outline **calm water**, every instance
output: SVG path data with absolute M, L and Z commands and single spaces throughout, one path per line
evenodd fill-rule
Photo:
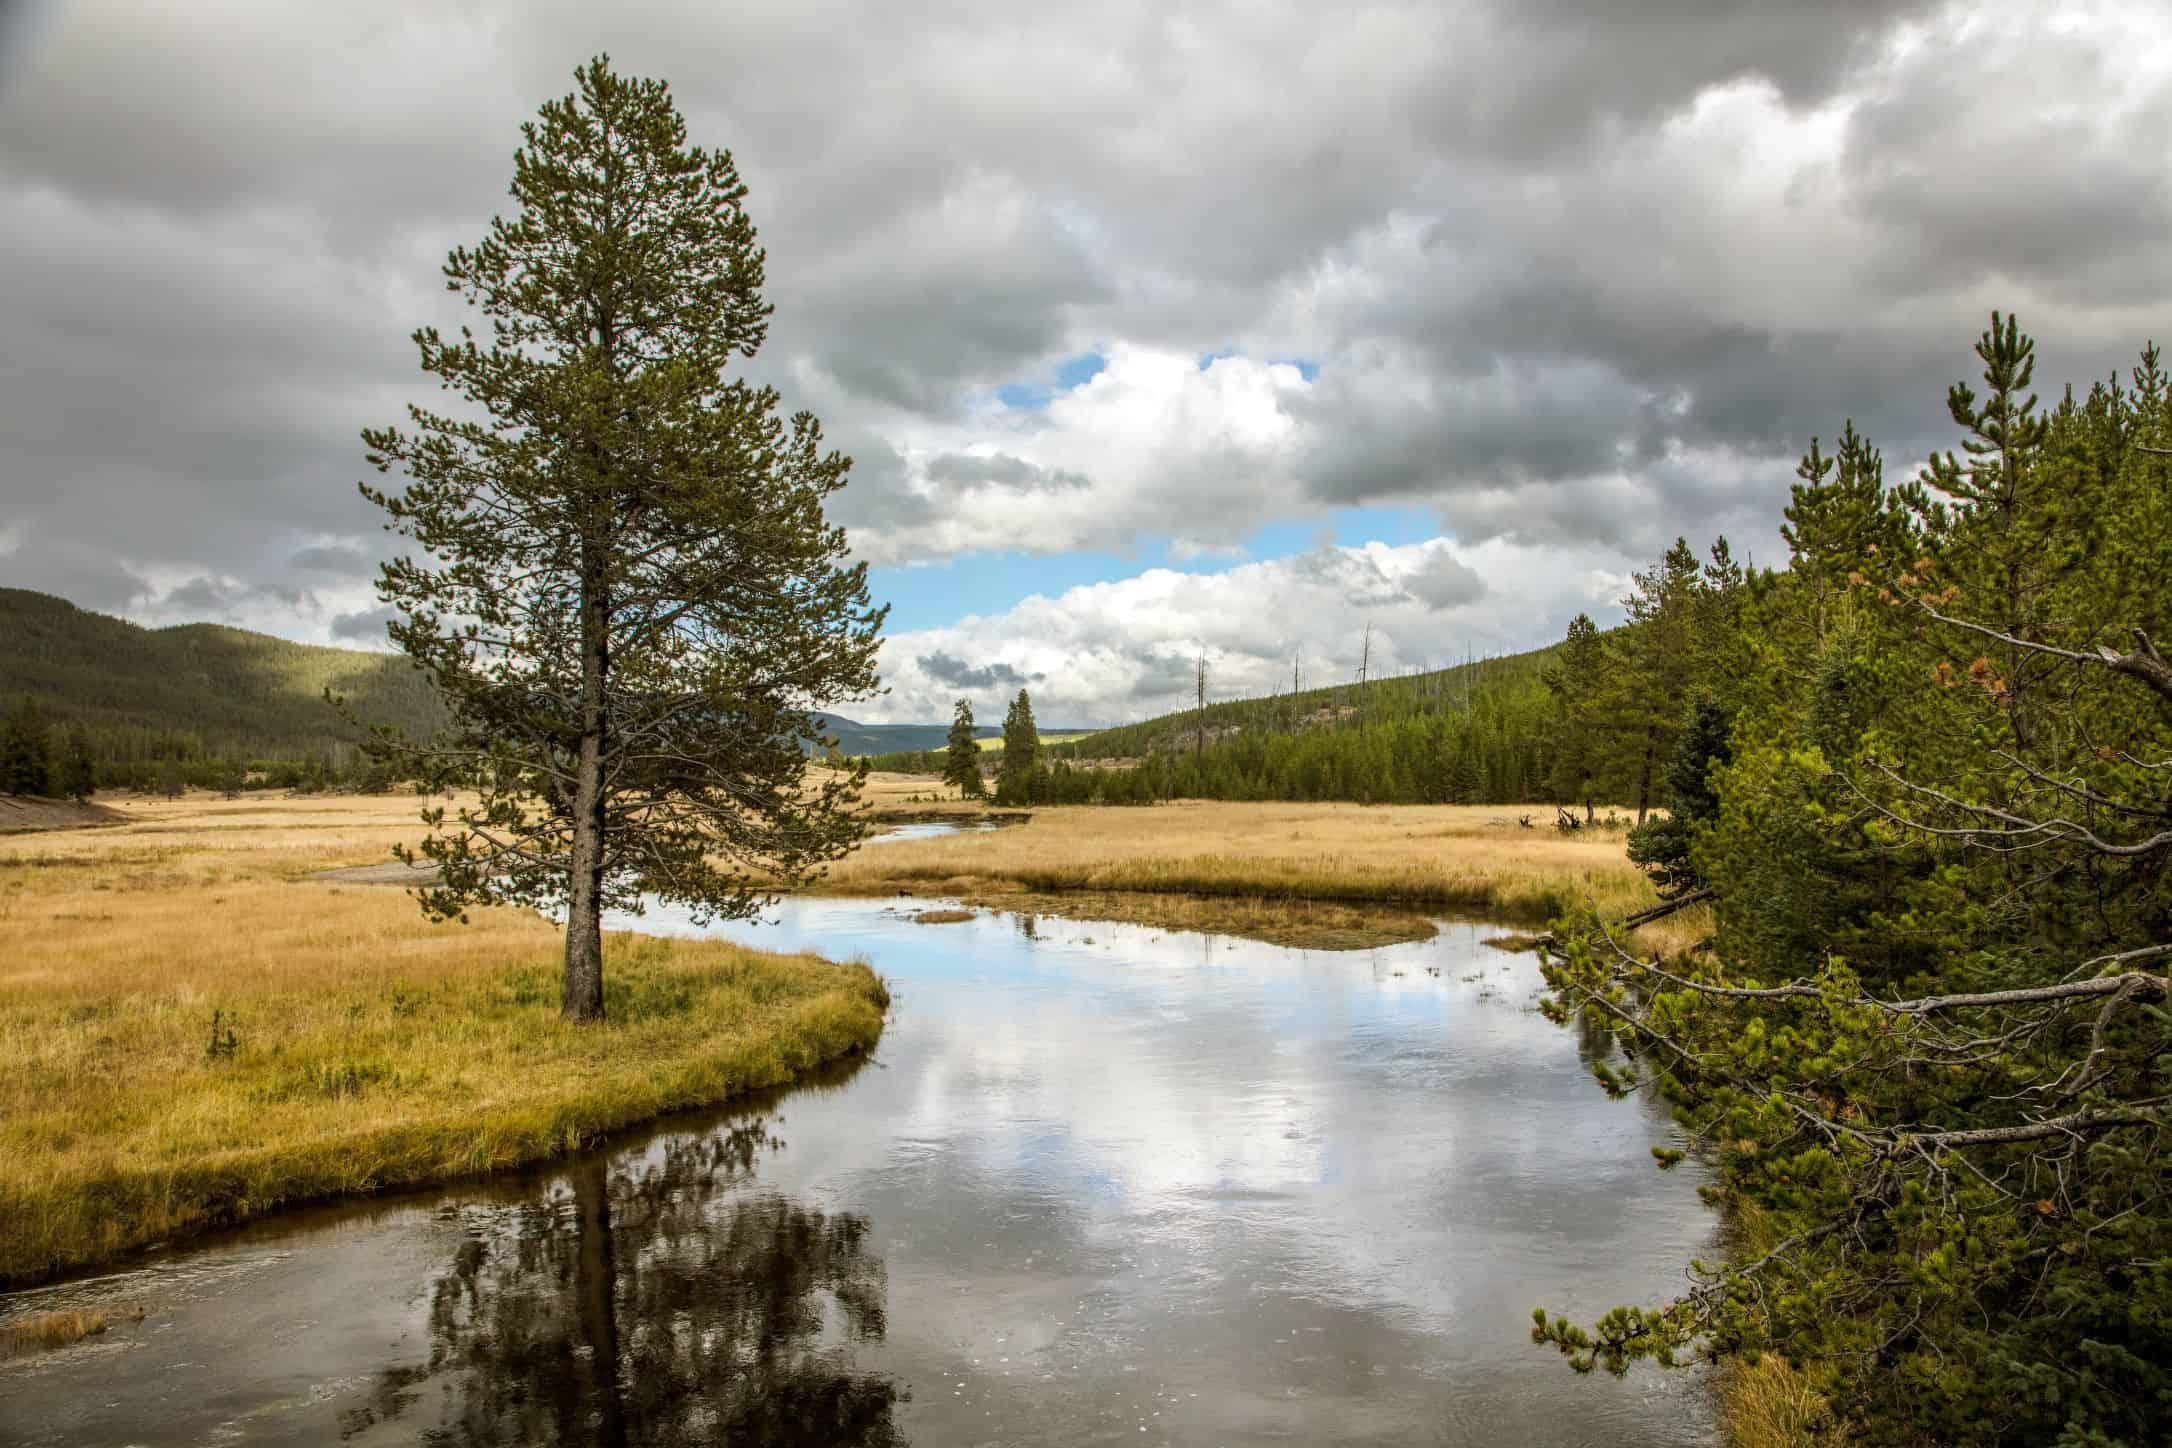
M 966 833 L 990 833 L 999 826 L 990 822 L 980 822 L 962 826 L 956 823 L 933 821 L 924 821 L 889 826 L 868 837 L 863 843 L 867 845 L 876 845 L 939 838 Z
M 94 1300 L 145 1303 L 149 1317 L 81 1347 L 0 1365 L 0 1442 L 44 1444 L 351 1443 L 1138 1444 L 1667 1444 L 1711 1441 L 1697 1378 L 1652 1371 L 1582 1380 L 1524 1335 L 1536 1303 L 1582 1315 L 1665 1293 L 1714 1230 L 1689 1171 L 1655 1172 L 1648 1152 L 1670 1129 L 1643 1104 L 1608 1102 L 1585 1075 L 1578 1038 L 1533 1014 L 1534 963 L 1482 947 L 1479 928 L 1449 925 L 1438 940 L 1362 953 L 1314 953 L 1135 927 L 987 915 L 965 925 L 915 926 L 883 901 L 788 901 L 769 925 L 720 927 L 750 941 L 868 958 L 894 983 L 896 1014 L 873 1062 L 781 1097 L 691 1117 L 552 1170 L 273 1221 L 119 1273 L 0 1301 L 0 1311 Z

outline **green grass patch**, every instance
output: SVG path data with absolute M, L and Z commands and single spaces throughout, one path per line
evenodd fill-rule
M 670 941 L 614 935 L 605 961 L 607 1023 L 583 1028 L 560 1022 L 558 962 L 547 947 L 495 968 L 429 974 L 426 961 L 399 979 L 345 982 L 332 959 L 316 980 L 282 979 L 214 1001 L 191 989 L 162 991 L 149 971 L 139 993 L 87 1001 L 53 993 L 0 999 L 0 1098 L 12 1107 L 0 1121 L 0 1282 L 23 1282 L 303 1202 L 418 1185 L 535 1162 L 585 1147 L 607 1133 L 669 1112 L 788 1082 L 822 1062 L 870 1049 L 880 1035 L 888 993 L 868 966 L 757 952 L 717 941 Z

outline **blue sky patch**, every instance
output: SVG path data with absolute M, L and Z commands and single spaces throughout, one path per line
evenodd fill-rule
M 1428 508 L 1373 506 L 1338 509 L 1317 518 L 1270 523 L 1243 541 L 1241 557 L 1215 550 L 1180 560 L 1171 558 L 1169 537 L 1144 538 L 1134 551 L 1083 550 L 1044 554 L 1013 550 L 973 554 L 937 563 L 871 568 L 869 584 L 876 599 L 893 604 L 888 626 L 891 632 L 943 627 L 968 614 L 994 616 L 1034 593 L 1053 598 L 1073 587 L 1128 578 L 1155 567 L 1199 574 L 1222 572 L 1237 565 L 1309 552 L 1323 540 L 1345 547 L 1376 541 L 1402 546 L 1441 536 L 1437 520 Z
M 1004 407 L 1016 410 L 1037 410 L 1045 408 L 1055 396 L 1084 385 L 1106 369 L 1106 359 L 1101 353 L 1088 352 L 1060 361 L 1047 378 L 1001 384 L 993 389 L 993 395 Z

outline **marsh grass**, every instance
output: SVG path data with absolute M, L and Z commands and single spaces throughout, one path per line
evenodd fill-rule
M 117 1320 L 140 1321 L 144 1315 L 141 1308 L 124 1309 L 70 1309 L 31 1314 L 0 1323 L 0 1350 L 11 1354 L 60 1347 L 103 1333 Z
M 717 943 L 612 935 L 606 961 L 608 1024 L 582 1029 L 559 1022 L 559 932 L 525 911 L 475 911 L 470 925 L 429 925 L 403 890 L 311 882 L 327 866 L 370 862 L 415 828 L 411 799 L 295 802 L 295 810 L 224 809 L 202 800 L 134 806 L 128 826 L 0 842 L 0 892 L 12 901 L 0 971 L 0 1281 L 26 1280 L 302 1201 L 423 1183 L 545 1159 L 657 1114 L 784 1082 L 822 1061 L 872 1046 L 888 998 L 871 969 Z
M 1834 1420 L 1829 1403 L 1809 1373 L 1770 1353 L 1753 1365 L 1733 1360 L 1719 1369 L 1716 1386 L 1722 1424 L 1730 1448 L 1837 1448 L 1848 1440 Z
M 1058 899 L 1088 894 L 1119 908 L 1127 897 L 1166 896 L 1250 902 L 1261 912 L 1294 906 L 1386 907 L 1406 914 L 1430 909 L 1534 926 L 1588 902 L 1613 918 L 1647 907 L 1658 897 L 1625 855 L 1625 831 L 1587 831 L 1565 836 L 1550 828 L 1526 829 L 1518 821 L 1531 810 L 1512 806 L 1378 806 L 1181 801 L 1148 808 L 1062 807 L 1036 809 L 1030 822 L 1001 830 L 895 843 L 855 855 L 833 867 L 818 889 L 823 893 L 872 894 L 907 892 L 999 901 L 1005 891 Z M 1646 948 L 1678 949 L 1709 929 L 1709 913 L 1691 910 L 1646 928 L 1637 938 Z M 1139 918 L 1118 908 L 1116 918 Z

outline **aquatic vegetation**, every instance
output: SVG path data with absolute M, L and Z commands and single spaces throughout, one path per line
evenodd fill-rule
M 0 1350 L 12 1353 L 62 1347 L 105 1332 L 115 1321 L 140 1321 L 144 1315 L 141 1308 L 119 1309 L 67 1309 L 23 1315 L 0 1324 Z

